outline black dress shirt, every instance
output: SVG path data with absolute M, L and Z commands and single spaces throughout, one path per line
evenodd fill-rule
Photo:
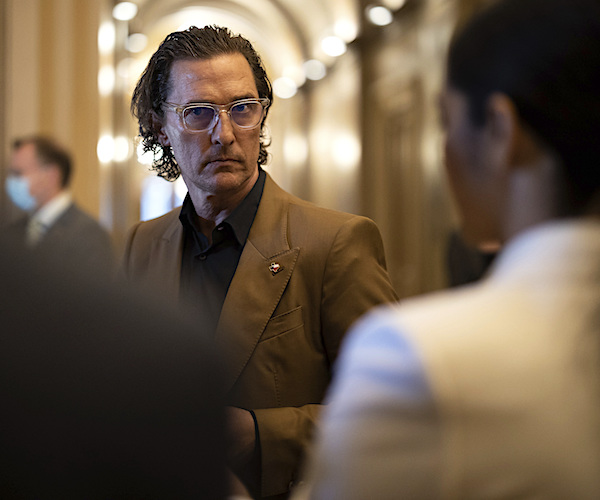
M 237 266 L 261 199 L 266 176 L 265 172 L 259 166 L 259 177 L 252 189 L 240 204 L 224 221 L 214 228 L 212 235 L 212 245 L 204 234 L 195 227 L 194 220 L 196 215 L 194 206 L 188 192 L 183 203 L 179 217 L 184 229 L 184 244 L 181 277 L 181 284 L 183 296 L 191 300 L 193 305 L 197 307 L 210 332 L 215 331 L 226 295 Z

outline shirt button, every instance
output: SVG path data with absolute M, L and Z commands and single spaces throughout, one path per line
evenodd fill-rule
M 207 256 L 206 254 L 200 254 L 199 257 L 200 260 L 202 261 L 206 260 Z

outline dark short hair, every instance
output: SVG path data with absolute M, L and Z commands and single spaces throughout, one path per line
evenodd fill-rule
M 573 213 L 582 212 L 600 188 L 600 140 L 600 0 L 499 0 L 475 16 L 456 33 L 451 43 L 448 58 L 448 85 L 466 95 L 472 122 L 479 126 L 485 121 L 486 103 L 490 95 L 495 92 L 504 93 L 513 100 L 523 123 L 530 128 L 539 141 L 555 153 L 560 160 L 566 185 L 567 210 Z
M 249 41 L 240 35 L 235 35 L 227 28 L 215 26 L 208 26 L 203 28 L 194 27 L 168 35 L 151 58 L 134 91 L 131 104 L 131 112 L 137 118 L 144 152 L 151 152 L 154 156 L 153 168 L 158 175 L 168 180 L 174 180 L 179 177 L 180 171 L 171 148 L 162 145 L 157 138 L 158 131 L 153 115 L 164 118 L 163 106 L 171 87 L 170 73 L 173 62 L 184 59 L 209 59 L 220 55 L 240 53 L 246 58 L 253 73 L 259 97 L 273 99 L 271 83 L 267 75 L 260 57 Z M 265 122 L 268 112 L 268 108 L 261 124 L 260 145 L 258 164 L 262 165 L 266 163 L 268 156 L 266 148 L 269 144 L 265 130 Z
M 65 148 L 53 139 L 48 137 L 37 135 L 22 137 L 18 138 L 13 141 L 13 152 L 28 144 L 32 144 L 35 148 L 36 154 L 39 160 L 42 164 L 55 166 L 59 169 L 61 176 L 61 186 L 64 188 L 68 186 L 71 178 L 72 170 L 72 163 L 71 156 Z

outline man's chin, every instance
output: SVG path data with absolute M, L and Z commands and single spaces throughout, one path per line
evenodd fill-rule
M 249 191 L 258 177 L 259 176 L 252 176 L 244 175 L 240 172 L 235 172 L 221 171 L 215 173 L 208 178 L 205 178 L 203 184 L 205 190 L 210 192 L 215 195 L 224 194 L 232 194 L 241 191 Z

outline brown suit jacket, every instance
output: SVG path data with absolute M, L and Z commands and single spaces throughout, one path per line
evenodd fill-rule
M 228 364 L 226 378 L 227 404 L 254 410 L 259 428 L 262 473 L 260 489 L 262 497 L 286 493 L 296 479 L 305 447 L 310 439 L 319 407 L 331 377 L 331 368 L 344 335 L 353 321 L 375 305 L 397 299 L 388 277 L 380 234 L 374 222 L 366 218 L 317 207 L 285 192 L 267 175 L 262 198 L 223 307 L 215 339 Z M 125 271 L 131 279 L 158 283 L 164 293 L 174 297 L 178 297 L 183 243 L 183 232 L 177 208 L 161 218 L 136 225 L 129 235 L 125 253 Z

